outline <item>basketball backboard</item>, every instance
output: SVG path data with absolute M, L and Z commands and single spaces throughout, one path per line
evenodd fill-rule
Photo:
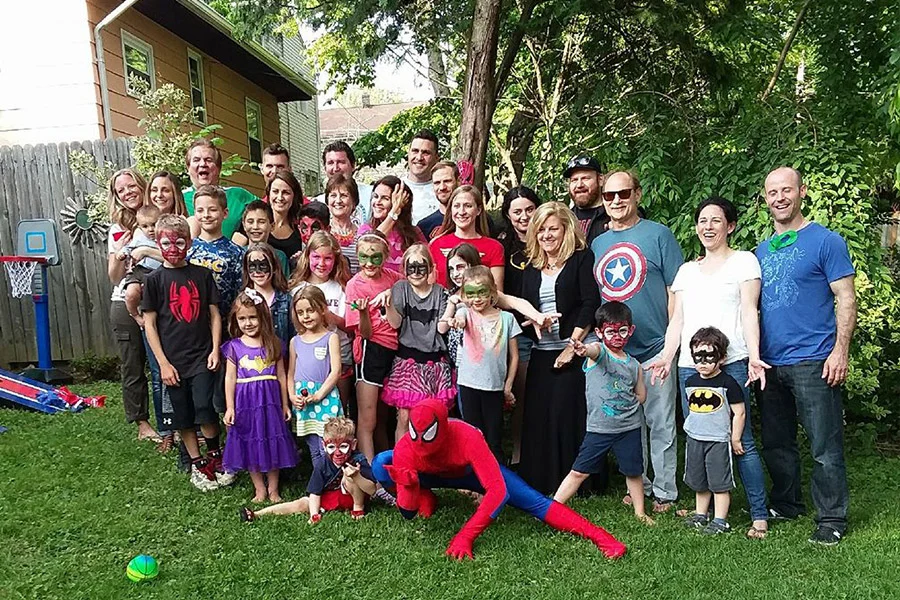
M 56 223 L 49 219 L 24 219 L 19 222 L 17 230 L 17 241 L 16 254 L 20 256 L 39 256 L 46 257 L 48 265 L 58 265 L 60 261 Z

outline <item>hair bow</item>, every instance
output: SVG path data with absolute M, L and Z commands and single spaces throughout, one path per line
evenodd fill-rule
M 254 289 L 248 287 L 244 289 L 243 293 L 247 296 L 253 301 L 256 306 L 264 302 L 264 298 L 259 292 Z

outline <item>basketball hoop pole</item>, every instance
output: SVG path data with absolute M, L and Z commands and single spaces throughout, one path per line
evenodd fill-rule
M 47 283 L 46 263 L 39 264 L 40 272 L 40 280 L 39 293 L 32 293 L 32 299 L 34 304 L 38 361 L 38 370 L 46 372 L 53 370 L 51 348 L 50 322 Z

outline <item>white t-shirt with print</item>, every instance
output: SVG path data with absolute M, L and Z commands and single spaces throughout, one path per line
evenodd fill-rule
M 700 328 L 712 326 L 723 332 L 729 340 L 726 364 L 747 358 L 749 354 L 742 327 L 740 285 L 747 281 L 761 278 L 760 264 L 752 252 L 736 251 L 714 273 L 706 275 L 701 270 L 702 261 L 686 262 L 680 267 L 672 284 L 672 291 L 680 294 L 684 319 L 678 367 L 694 367 L 690 351 L 690 339 Z

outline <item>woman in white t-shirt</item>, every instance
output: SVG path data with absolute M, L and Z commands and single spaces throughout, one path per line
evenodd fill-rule
M 729 338 L 729 345 L 723 369 L 743 386 L 747 416 L 742 437 L 743 454 L 735 455 L 738 468 L 746 493 L 753 523 L 746 536 L 753 538 L 764 538 L 768 530 L 767 521 L 768 516 L 763 468 L 754 440 L 750 423 L 749 384 L 758 380 L 765 387 L 765 369 L 769 367 L 759 359 L 759 324 L 757 308 L 761 285 L 760 266 L 753 252 L 737 251 L 729 247 L 727 238 L 736 228 L 738 211 L 730 201 L 717 197 L 712 197 L 700 203 L 695 213 L 696 232 L 706 254 L 696 261 L 684 263 L 677 273 L 671 288 L 675 298 L 672 317 L 667 328 L 665 346 L 659 359 L 650 365 L 656 377 L 665 378 L 679 347 L 678 374 L 681 392 L 683 414 L 687 415 L 687 403 L 685 399 L 685 382 L 695 371 L 688 343 L 698 329 L 710 326 L 718 328 Z

